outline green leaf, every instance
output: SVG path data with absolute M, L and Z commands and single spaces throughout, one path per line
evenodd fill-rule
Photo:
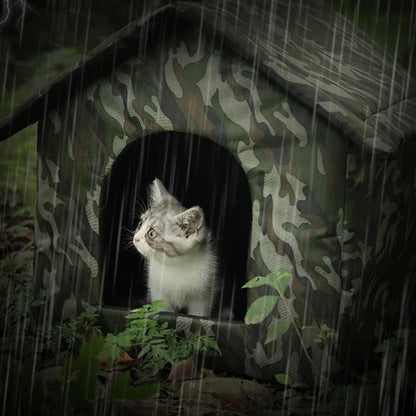
M 280 383 L 284 385 L 292 386 L 292 380 L 290 376 L 286 374 L 280 373 L 275 375 L 275 379 Z
M 271 312 L 276 305 L 279 298 L 276 296 L 266 295 L 268 296 L 263 296 L 255 300 L 250 306 L 245 316 L 244 320 L 246 324 L 256 324 L 262 322 Z
M 252 279 L 242 286 L 243 289 L 248 288 L 253 288 L 265 285 L 270 285 L 268 286 L 274 287 L 273 284 L 273 280 L 275 280 L 269 277 L 270 275 L 266 276 L 258 276 Z
M 145 345 L 147 346 L 144 346 L 142 350 L 139 353 L 137 357 L 139 359 L 141 358 L 151 351 L 151 346 L 149 345 Z
M 90 365 L 94 358 L 98 361 L 97 355 L 103 350 L 104 344 L 104 340 L 99 336 L 94 333 L 91 338 L 89 342 L 84 340 L 81 345 L 79 355 L 77 359 L 72 366 L 71 370 L 72 372 L 83 367 Z
M 119 333 L 117 336 L 117 344 L 122 348 L 130 348 L 132 345 L 132 341 L 131 336 L 128 335 L 124 333 Z
M 38 307 L 46 304 L 46 301 L 41 300 L 37 299 L 35 299 L 31 302 L 30 306 L 33 307 Z
M 289 329 L 291 322 L 289 321 L 274 321 L 269 325 L 266 338 L 265 343 L 266 344 L 275 340 L 283 335 Z
M 280 383 L 286 386 L 288 386 L 292 388 L 296 388 L 301 386 L 302 384 L 298 382 L 293 382 L 290 376 L 286 374 L 280 373 L 275 375 L 275 379 Z
M 278 287 L 282 295 L 290 283 L 292 276 L 290 271 L 286 269 L 282 269 L 277 272 L 270 273 L 266 276 L 258 276 L 246 283 L 242 288 L 253 288 L 265 285 L 267 285 L 275 289 Z
M 97 374 L 100 369 L 100 363 L 97 357 L 104 345 L 104 340 L 100 337 L 93 334 L 89 342 L 83 341 L 81 345 L 79 355 L 75 362 L 71 365 L 69 361 L 65 362 L 64 365 L 63 377 L 66 382 L 64 384 L 71 401 L 75 406 L 83 404 L 88 400 L 97 400 L 99 389 L 101 385 L 97 377 Z M 72 376 L 77 370 L 77 377 Z
M 163 359 L 166 363 L 169 363 L 173 364 L 172 359 L 168 352 L 164 349 L 158 346 L 154 346 L 156 347 L 153 347 L 154 354 L 158 356 Z
M 12 233 L 28 231 L 29 229 L 28 227 L 24 227 L 19 225 L 15 225 L 8 227 L 6 230 L 7 232 Z
M 281 269 L 278 273 L 275 274 L 275 283 L 281 295 L 282 294 L 283 295 L 287 288 L 289 286 L 292 279 L 292 275 L 290 271 L 285 269 Z
M 166 306 L 165 302 L 162 300 L 154 300 L 152 304 L 153 308 L 158 310 L 158 311 Z

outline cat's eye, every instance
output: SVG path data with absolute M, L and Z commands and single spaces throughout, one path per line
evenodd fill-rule
M 143 220 L 140 220 L 138 224 L 136 229 L 139 230 L 141 227 L 143 223 Z
M 157 233 L 152 229 L 151 228 L 148 232 L 148 234 L 147 234 L 150 239 L 155 239 L 157 235 Z

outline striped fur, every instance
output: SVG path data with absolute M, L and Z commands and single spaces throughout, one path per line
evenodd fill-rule
M 155 179 L 150 186 L 149 207 L 147 211 L 142 214 L 140 222 L 134 233 L 133 243 L 136 248 L 146 259 L 148 275 L 148 287 L 151 301 L 162 298 L 166 305 L 165 311 L 185 311 L 191 315 L 207 316 L 211 314 L 217 291 L 217 258 L 209 229 L 205 224 L 203 210 L 197 206 L 187 209 L 182 206 L 176 198 L 169 194 L 159 179 Z

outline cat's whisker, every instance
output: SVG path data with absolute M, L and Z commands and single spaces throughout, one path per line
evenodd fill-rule
M 136 247 L 134 246 L 133 239 L 135 232 L 131 230 L 126 227 L 122 227 L 121 244 L 122 247 L 125 252 L 134 251 L 136 250 Z

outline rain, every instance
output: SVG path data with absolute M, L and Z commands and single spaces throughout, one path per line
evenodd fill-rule
M 0 415 L 387 415 L 416 415 L 416 338 L 415 319 L 416 173 L 414 169 L 416 124 L 416 4 L 411 0 L 217 0 L 213 1 L 115 0 L 2 0 L 0 16 Z M 152 182 L 158 177 L 170 196 L 158 206 Z M 143 239 L 148 251 L 140 251 L 137 244 L 139 228 L 150 226 Z M 202 212 L 202 217 L 183 217 L 183 212 Z

